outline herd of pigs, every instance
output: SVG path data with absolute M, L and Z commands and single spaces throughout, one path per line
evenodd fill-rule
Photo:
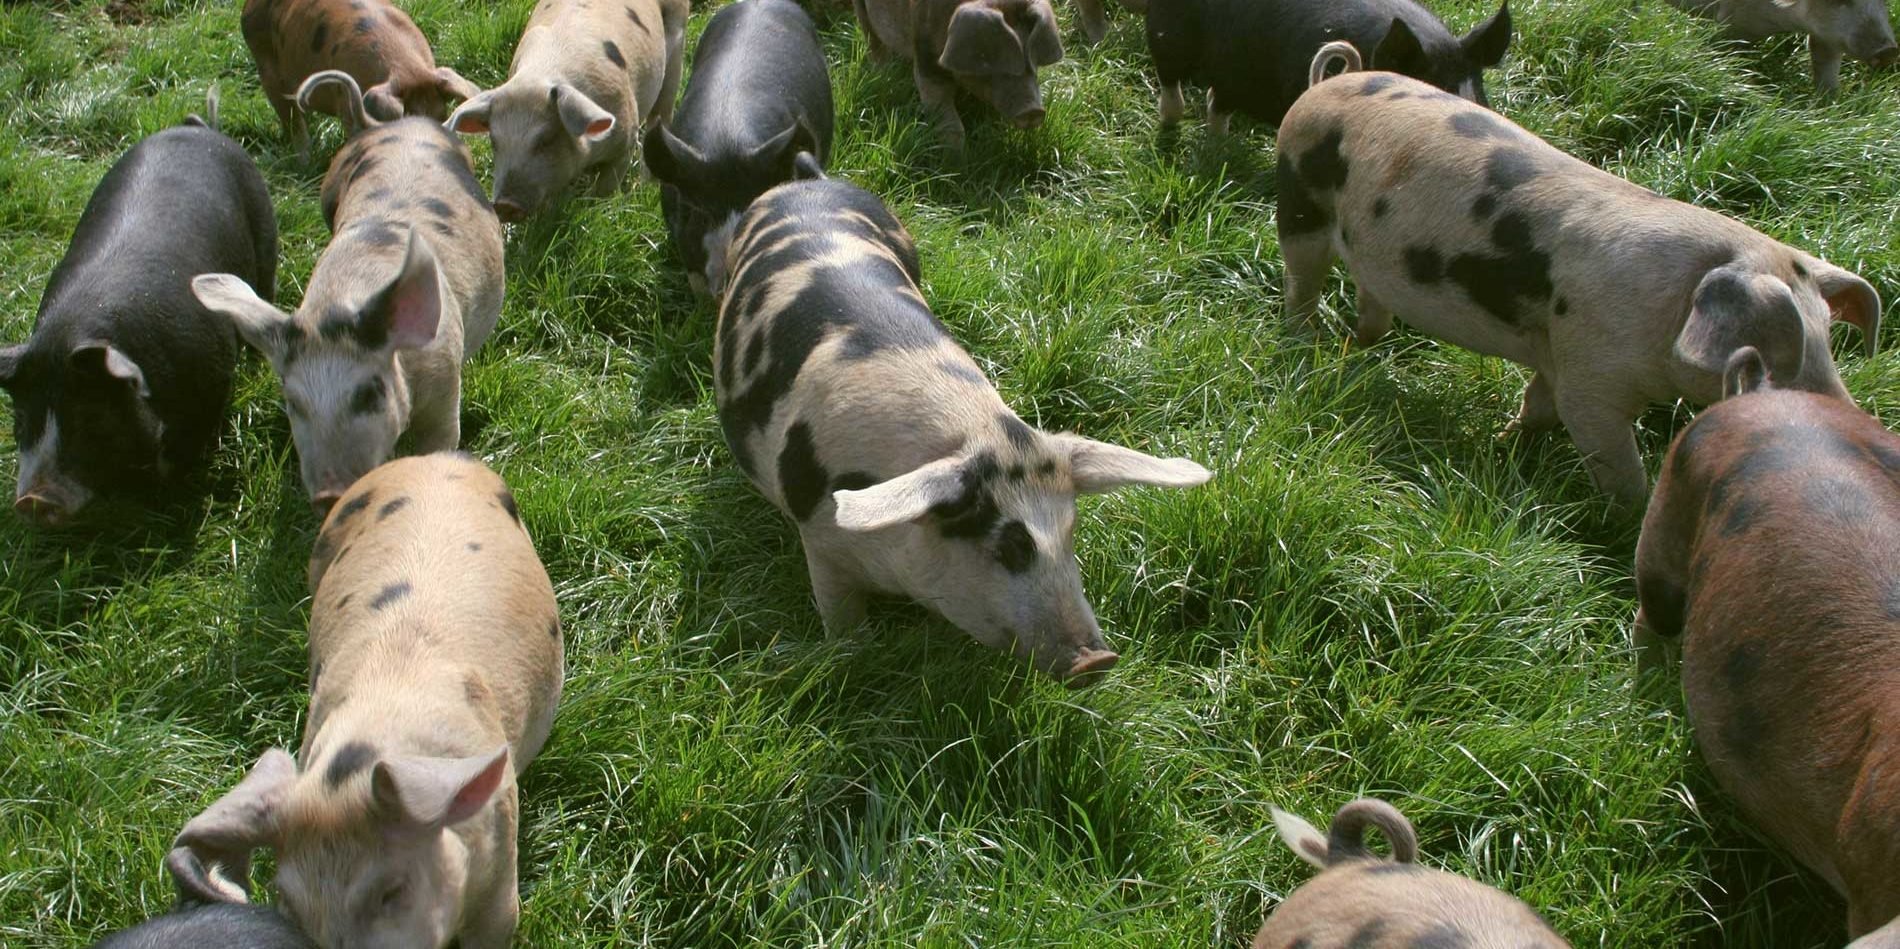
M 277 234 L 266 182 L 242 148 L 217 130 L 217 105 L 133 146 L 99 184 L 44 292 L 31 339 L 0 351 L 21 458 L 15 512 L 42 526 L 71 523 L 95 496 L 149 494 L 203 469 L 224 424 L 242 338 L 279 376 L 305 488 L 324 521 L 310 560 L 309 711 L 299 755 L 271 749 L 236 786 L 182 829 L 167 860 L 182 908 L 106 940 L 109 947 L 505 946 L 518 923 L 516 778 L 547 740 L 563 684 L 563 639 L 552 589 L 502 480 L 458 448 L 461 364 L 495 329 L 504 296 L 504 224 L 555 210 L 575 186 L 608 196 L 626 185 L 635 157 L 660 185 L 667 227 L 695 288 L 720 304 L 712 359 L 718 415 L 735 462 L 799 530 L 819 615 L 830 631 L 858 625 L 869 593 L 901 594 L 930 605 L 971 636 L 1077 686 L 1099 680 L 1116 664 L 1085 596 L 1073 547 L 1075 496 L 1139 485 L 1189 488 L 1211 477 L 1205 467 L 1025 424 L 929 309 L 913 240 L 876 194 L 826 175 L 834 118 L 827 67 L 813 22 L 792 0 L 739 0 L 710 18 L 678 106 L 688 0 L 540 0 L 503 84 L 484 91 L 434 60 L 422 31 L 388 0 L 247 0 L 240 21 L 263 87 L 297 149 L 308 151 L 307 110 L 334 114 L 348 132 L 320 187 L 331 238 L 294 313 L 275 306 Z M 1164 126 L 1181 120 L 1184 82 L 1206 85 L 1210 131 L 1238 112 L 1277 127 L 1278 218 L 1289 331 L 1308 334 L 1332 261 L 1343 258 L 1357 286 L 1356 340 L 1371 345 L 1399 315 L 1422 332 L 1532 368 L 1511 432 L 1567 428 L 1603 492 L 1648 510 L 1636 557 L 1640 666 L 1677 652 L 1696 736 L 1717 779 L 1763 829 L 1843 894 L 1856 946 L 1900 946 L 1900 672 L 1900 441 L 1850 399 L 1830 358 L 1830 322 L 1852 322 L 1872 352 L 1882 307 L 1868 281 L 1722 215 L 1667 199 L 1574 159 L 1487 108 L 1481 73 L 1504 58 L 1513 31 L 1508 6 L 1461 38 L 1414 0 L 1155 0 L 1143 5 Z M 1327 834 L 1280 812 L 1285 842 L 1324 872 L 1277 907 L 1256 947 L 1564 945 L 1529 907 L 1495 890 L 1418 864 L 1413 829 L 1390 804 L 1360 799 L 1341 808 Z M 904 57 L 945 147 L 963 147 L 959 89 L 1026 129 L 1043 119 L 1037 72 L 1065 55 L 1049 0 L 854 0 L 871 55 Z M 1884 64 L 1899 57 L 1883 0 L 1673 0 L 1745 37 L 1807 31 L 1818 86 L 1836 87 L 1843 56 Z M 1675 440 L 1652 497 L 1631 424 L 1649 403 L 1715 403 Z M 247 904 L 251 853 L 274 851 L 280 911 Z M 458 133 L 493 140 L 492 202 Z M 1084 36 L 1106 30 L 1099 0 L 1080 0 Z M 1387 839 L 1389 858 L 1365 846 L 1368 827 Z

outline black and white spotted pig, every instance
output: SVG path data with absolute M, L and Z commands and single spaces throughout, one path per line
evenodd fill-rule
M 959 87 L 991 106 L 1015 128 L 1039 128 L 1046 114 L 1036 70 L 1058 63 L 1063 57 L 1058 25 L 1048 0 L 853 0 L 859 21 L 874 57 L 892 52 L 911 62 L 919 98 L 936 123 L 940 140 L 950 150 L 962 150 L 966 131 L 955 106 Z
M 1296 327 L 1309 325 L 1334 256 L 1344 259 L 1358 287 L 1357 339 L 1368 346 L 1388 331 L 1394 313 L 1424 332 L 1479 352 L 1511 359 L 1535 370 L 1511 430 L 1536 433 L 1563 423 L 1584 456 L 1599 487 L 1632 508 L 1641 505 L 1648 485 L 1631 424 L 1647 404 L 1686 398 L 1704 405 L 1720 397 L 1723 362 L 1738 345 L 1753 344 L 1776 354 L 1769 367 L 1782 385 L 1847 397 L 1828 350 L 1830 317 L 1857 324 L 1871 353 L 1881 316 L 1880 298 L 1865 280 L 1717 213 L 1667 199 L 1571 157 L 1494 113 L 1415 80 L 1385 72 L 1355 72 L 1318 82 L 1289 112 L 1278 136 L 1278 230 L 1286 265 L 1286 313 Z
M 563 645 L 555 598 L 506 484 L 480 462 L 459 453 L 440 453 L 391 461 L 361 478 L 328 517 L 311 556 L 310 707 L 297 760 L 281 748 L 267 751 L 242 782 L 182 828 L 167 862 L 182 891 L 198 899 L 243 902 L 251 852 L 264 847 L 275 852 L 277 889 L 289 916 L 326 949 L 435 949 L 456 940 L 466 949 L 494 949 L 509 944 L 518 919 L 516 778 L 536 756 L 549 735 L 562 687 Z
M 1523 902 L 1489 886 L 1417 863 L 1417 838 L 1409 821 L 1389 803 L 1364 797 L 1342 806 L 1325 835 L 1299 817 L 1275 808 L 1273 812 L 1280 837 L 1304 860 L 1323 871 L 1287 896 L 1254 938 L 1253 949 L 1424 949 L 1428 947 L 1483 949 L 1567 949 L 1568 944 Z M 1379 829 L 1393 852 L 1391 859 L 1381 859 L 1366 846 L 1363 835 L 1368 827 Z
M 1745 347 L 1730 357 L 1725 399 L 1702 413 L 1676 440 L 1665 460 L 1635 556 L 1639 603 L 1634 632 L 1645 668 L 1657 664 L 1664 639 L 1680 642 L 1682 682 L 1698 745 L 1716 779 L 1754 822 L 1847 898 L 1849 934 L 1870 946 L 1900 946 L 1900 718 L 1900 439 L 1850 401 L 1768 385 L 1774 355 Z
M 315 949 L 315 945 L 278 912 L 266 907 L 228 903 L 194 903 L 109 936 L 94 945 L 93 949 L 263 949 Z
M 689 268 L 696 290 L 717 294 L 723 282 L 723 262 L 716 257 L 730 241 L 730 225 L 752 200 L 774 185 L 797 178 L 795 165 L 802 160 L 821 170 L 829 155 L 834 123 L 833 91 L 813 20 L 792 0 L 742 0 L 718 11 L 707 24 L 695 48 L 694 70 L 673 120 L 656 127 L 643 138 L 644 166 L 662 185 L 661 197 L 671 239 Z
M 818 180 L 789 183 L 764 194 L 739 221 L 730 254 L 731 276 L 717 326 L 714 378 L 720 418 L 728 443 L 754 484 L 798 524 L 820 614 L 834 633 L 862 622 L 868 592 L 897 593 L 924 602 L 982 643 L 1032 657 L 1038 668 L 1077 685 L 1093 682 L 1115 663 L 1084 593 L 1073 547 L 1075 496 L 1139 484 L 1186 488 L 1206 481 L 1210 472 L 1187 459 L 1161 459 L 1075 435 L 1038 432 L 1018 418 L 934 316 L 920 295 L 917 256 L 908 234 L 873 194 L 840 181 Z
M 1882 67 L 1900 60 L 1900 45 L 1896 44 L 1887 0 L 1667 0 L 1673 7 L 1720 21 L 1728 38 L 1753 41 L 1784 33 L 1808 34 L 1812 73 L 1816 87 L 1825 92 L 1838 90 L 1840 67 L 1847 56 Z
M 206 269 L 229 270 L 257 286 L 265 299 L 274 293 L 278 236 L 265 181 L 242 147 L 216 130 L 215 95 L 209 122 L 194 119 L 146 138 L 127 152 L 100 181 L 80 218 L 68 248 L 47 282 L 32 334 L 26 343 L 0 347 L 0 385 L 13 399 L 14 438 L 21 456 L 13 510 L 31 522 L 51 526 L 67 522 L 100 494 L 150 494 L 204 468 L 224 421 L 239 347 L 227 321 L 202 307 L 190 292 L 189 276 Z
M 467 147 L 438 123 L 417 116 L 383 124 L 364 114 L 355 82 L 343 73 L 320 73 L 306 82 L 305 91 L 324 81 L 343 84 L 353 105 L 345 113 L 365 126 L 336 153 L 322 186 L 321 205 L 335 235 L 320 258 L 298 310 L 287 315 L 258 297 L 241 277 L 230 273 L 200 274 L 191 284 L 204 305 L 231 318 L 246 341 L 266 356 L 281 379 L 305 486 L 318 510 L 326 510 L 353 481 L 394 454 L 402 435 L 418 453 L 456 448 L 460 439 L 461 362 L 481 345 L 497 322 L 503 298 L 502 230 L 471 169 Z

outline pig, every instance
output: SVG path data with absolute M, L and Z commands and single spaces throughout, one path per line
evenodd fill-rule
M 1159 113 L 1163 128 L 1177 125 L 1184 113 L 1183 82 L 1207 85 L 1206 120 L 1211 133 L 1226 134 L 1230 115 L 1236 112 L 1276 127 L 1309 84 L 1308 68 L 1322 44 L 1332 40 L 1349 42 L 1359 50 L 1372 50 L 1372 68 L 1406 75 L 1486 106 L 1482 71 L 1500 64 L 1510 43 L 1512 28 L 1508 2 L 1462 38 L 1454 36 L 1437 16 L 1415 0 L 1162 0 L 1147 15 L 1147 37 L 1160 82 Z
M 1521 407 L 1506 433 L 1536 433 L 1564 425 L 1581 451 L 1597 486 L 1631 511 L 1640 511 L 1648 485 L 1631 424 L 1647 404 L 1684 398 L 1705 404 L 1719 398 L 1728 342 L 1761 346 L 1779 384 L 1848 398 L 1829 352 L 1830 318 L 1856 324 L 1871 354 L 1877 337 L 1882 304 L 1868 281 L 1718 213 L 1673 201 L 1574 159 L 1489 110 L 1415 80 L 1390 73 L 1358 71 L 1320 81 L 1296 102 L 1279 130 L 1277 228 L 1286 265 L 1285 306 L 1294 328 L 1307 331 L 1334 255 L 1344 259 L 1358 286 L 1356 339 L 1369 347 L 1389 329 L 1394 312 L 1431 336 L 1532 368 Z
M 1077 0 L 1076 4 L 1085 38 L 1089 44 L 1099 43 L 1106 35 L 1108 27 L 1103 5 L 1101 0 Z M 1146 15 L 1150 0 L 1119 0 L 1120 6 L 1129 12 L 1138 15 Z
M 1163 459 L 1069 433 L 1047 434 L 1021 421 L 931 312 L 921 296 L 918 257 L 908 233 L 875 196 L 843 181 L 812 179 L 780 185 L 753 203 L 735 228 L 729 282 L 716 325 L 714 379 L 717 408 L 725 438 L 746 476 L 799 528 L 820 617 L 834 635 L 863 622 L 868 592 L 901 594 L 925 603 L 979 642 L 1031 658 L 1037 668 L 1074 686 L 1097 682 L 1115 663 L 1084 593 L 1073 545 L 1075 496 L 1135 485 L 1190 487 L 1208 480 L 1210 472 L 1186 458 Z
M 995 109 L 1016 129 L 1038 128 L 1045 116 L 1036 70 L 1059 62 L 1063 56 L 1058 26 L 1048 0 L 854 0 L 857 16 L 873 55 L 881 57 L 893 52 L 913 63 L 914 80 L 924 109 L 933 116 L 941 142 L 952 151 L 962 150 L 966 134 L 954 100 L 960 86 Z
M 33 331 L 25 343 L 0 347 L 0 386 L 13 400 L 13 435 L 21 455 L 13 511 L 41 527 L 68 524 L 98 495 L 161 497 L 206 467 L 228 409 L 239 348 L 229 322 L 199 304 L 190 291 L 188 276 L 207 269 L 233 271 L 270 299 L 275 291 L 277 231 L 265 180 L 242 147 L 216 130 L 215 95 L 207 119 L 194 118 L 142 140 L 117 161 L 96 187 L 41 298 Z
M 1808 33 L 1812 75 L 1817 89 L 1830 93 L 1838 90 L 1841 64 L 1846 56 L 1878 66 L 1890 66 L 1900 59 L 1900 50 L 1890 21 L 1887 0 L 1667 0 L 1674 7 L 1721 22 L 1729 39 L 1753 42 L 1780 33 Z
M 489 134 L 494 146 L 494 206 L 503 221 L 520 221 L 541 212 L 581 174 L 594 175 L 592 194 L 603 197 L 619 190 L 637 150 L 639 130 L 671 116 L 681 73 L 688 0 L 540 0 L 518 44 L 506 83 L 469 98 L 448 120 L 449 127 L 463 134 Z
M 130 929 L 111 935 L 94 945 L 93 949 L 252 949 L 315 949 L 314 944 L 279 913 L 269 908 L 240 904 L 191 902 L 168 914 L 148 920 Z
M 287 314 L 261 298 L 235 273 L 201 273 L 190 284 L 204 306 L 228 319 L 247 343 L 266 357 L 281 380 L 304 486 L 321 514 L 358 478 L 394 455 L 401 435 L 417 453 L 454 449 L 460 441 L 461 363 L 483 343 L 498 321 L 504 293 L 502 229 L 472 171 L 467 147 L 437 122 L 415 116 L 384 124 L 364 115 L 360 92 L 346 73 L 313 75 L 306 87 L 333 82 L 346 92 L 345 113 L 370 124 L 337 151 L 321 187 L 321 208 L 335 235 L 318 261 L 297 311 Z
M 275 885 L 287 914 L 324 949 L 439 949 L 454 940 L 467 949 L 507 946 L 518 921 L 516 779 L 544 746 L 563 687 L 563 638 L 553 591 L 505 482 L 467 454 L 441 453 L 390 461 L 359 480 L 326 520 L 310 557 L 310 708 L 297 758 L 280 748 L 267 751 L 241 782 L 183 827 L 166 862 L 183 892 L 207 901 L 245 902 L 251 852 L 264 847 L 275 852 Z
M 292 104 L 304 79 L 320 71 L 335 69 L 349 74 L 367 92 L 361 97 L 372 115 L 386 121 L 414 114 L 442 121 L 451 103 L 473 96 L 479 89 L 448 67 L 437 67 L 428 41 L 410 17 L 389 0 L 246 0 L 240 20 L 241 31 L 257 66 L 259 81 L 287 133 L 302 155 L 308 152 L 308 129 L 303 113 Z M 340 89 L 322 89 L 311 106 L 334 115 L 347 104 Z
M 1900 574 L 1900 439 L 1848 400 L 1784 387 L 1774 376 L 1779 353 L 1744 345 L 1730 350 L 1724 373 L 1724 399 L 1697 417 L 1671 445 L 1643 524 L 1635 561 L 1639 602 L 1633 629 L 1642 669 L 1655 669 L 1668 643 L 1680 646 L 1682 686 L 1698 746 L 1715 778 L 1751 821 L 1846 897 L 1848 933 L 1867 946 L 1900 944 L 1900 824 L 1893 805 L 1900 800 Z
M 675 117 L 649 131 L 643 138 L 643 166 L 662 184 L 661 199 L 671 239 L 689 269 L 696 293 L 716 293 L 723 279 L 710 253 L 729 244 L 731 224 L 754 198 L 774 185 L 794 179 L 797 162 L 810 162 L 812 171 L 821 170 L 830 153 L 834 118 L 832 91 L 822 48 L 810 17 L 792 0 L 743 0 L 716 12 L 702 33 L 695 51 L 695 68 Z
M 1323 872 L 1288 895 L 1253 939 L 1253 949 L 1415 949 L 1419 947 L 1470 947 L 1474 949 L 1566 949 L 1570 945 L 1522 901 L 1490 887 L 1417 863 L 1417 840 L 1411 824 L 1396 808 L 1381 799 L 1361 798 L 1342 806 L 1325 835 L 1300 818 L 1277 808 L 1272 810 L 1280 837 L 1298 856 Z M 1368 827 L 1378 828 L 1392 850 L 1392 858 L 1381 859 L 1366 847 L 1363 834 Z

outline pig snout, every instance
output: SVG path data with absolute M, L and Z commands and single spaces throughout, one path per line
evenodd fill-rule
M 499 220 L 505 223 L 518 223 L 528 218 L 528 211 L 522 204 L 511 198 L 503 197 L 497 197 L 493 203 L 494 209 Z
M 1867 61 L 1877 67 L 1890 67 L 1900 61 L 1900 45 L 1890 45 L 1877 51 L 1868 57 Z
M 991 103 L 996 110 L 1012 127 L 1025 130 L 1039 127 L 1043 122 L 1046 112 L 1040 93 L 1038 80 L 1033 72 L 1024 76 L 993 79 L 989 89 Z
M 1086 648 L 1079 651 L 1063 679 L 1066 685 L 1072 689 L 1084 688 L 1098 684 L 1119 661 L 1119 655 L 1111 650 Z
M 68 521 L 75 512 L 72 506 L 64 499 L 49 490 L 36 489 L 20 495 L 14 503 L 14 512 L 27 523 L 42 527 L 56 527 Z
M 1028 130 L 1037 128 L 1042 124 L 1047 112 L 1040 104 L 1017 113 L 1009 118 L 1009 122 L 1012 127 L 1019 129 Z

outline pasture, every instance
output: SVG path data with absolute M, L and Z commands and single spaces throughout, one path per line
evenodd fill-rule
M 1428 862 L 1515 892 L 1578 946 L 1832 946 L 1844 941 L 1840 899 L 1744 825 L 1698 759 L 1673 681 L 1660 707 L 1633 696 L 1627 643 L 1637 523 L 1599 497 L 1567 436 L 1499 443 L 1526 373 L 1403 329 L 1369 351 L 1352 348 L 1339 322 L 1314 345 L 1282 332 L 1271 132 L 1237 119 L 1229 139 L 1209 139 L 1194 95 L 1179 135 L 1157 135 L 1154 82 L 1139 18 L 1114 10 L 1106 43 L 1083 46 L 1071 3 L 1056 1 L 1069 57 L 1042 73 L 1049 120 L 1038 132 L 1011 131 L 966 101 L 967 155 L 938 152 L 904 63 L 870 63 L 847 6 L 817 9 L 838 103 L 833 173 L 879 193 L 918 240 L 928 301 L 1027 421 L 1203 462 L 1215 480 L 1193 491 L 1139 490 L 1080 502 L 1082 574 L 1120 664 L 1100 687 L 1073 693 L 910 604 L 880 602 L 859 634 L 832 640 L 819 627 L 795 530 L 744 479 L 722 441 L 712 402 L 713 308 L 691 295 L 649 183 L 510 228 L 503 321 L 466 376 L 462 444 L 508 479 L 560 598 L 569 675 L 551 743 L 521 781 L 522 946 L 1243 946 L 1275 901 L 1311 874 L 1272 834 L 1269 804 L 1323 821 L 1358 793 L 1388 797 L 1416 824 Z M 158 512 L 114 510 L 88 529 L 43 534 L 0 518 L 0 944 L 71 947 L 170 907 L 173 889 L 160 864 L 175 832 L 270 746 L 298 747 L 306 702 L 304 565 L 315 534 L 274 376 L 247 353 L 231 420 L 202 493 Z M 1493 106 L 1568 151 L 1669 196 L 1719 210 L 1867 277 L 1889 300 L 1900 296 L 1900 75 L 1850 64 L 1833 101 L 1811 92 L 1804 43 L 1792 37 L 1738 50 L 1660 0 L 1520 0 L 1507 65 L 1487 79 Z M 201 110 L 209 83 L 222 89 L 222 124 L 264 168 L 283 232 L 279 301 L 294 304 L 326 239 L 316 188 L 341 131 L 320 116 L 308 164 L 284 140 L 238 33 L 238 0 L 81 0 L 0 7 L 0 340 L 25 339 L 44 283 L 99 176 L 136 140 Z M 502 81 L 531 1 L 405 0 L 443 62 L 486 88 Z M 1890 421 L 1900 393 L 1894 354 L 1864 359 L 1843 329 L 1835 353 L 1860 404 Z M 1644 416 L 1640 439 L 1650 471 L 1691 412 L 1665 405 Z M 1460 32 L 1491 11 L 1487 0 L 1431 3 Z M 1350 316 L 1351 296 L 1337 276 L 1324 308 Z M 0 435 L 0 472 L 17 470 L 11 435 Z

